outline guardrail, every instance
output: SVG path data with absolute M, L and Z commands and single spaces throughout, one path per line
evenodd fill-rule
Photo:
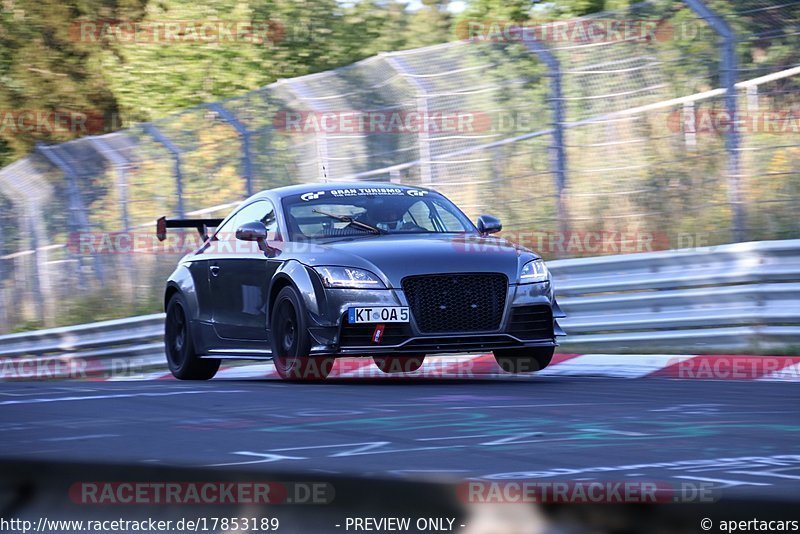
M 133 374 L 166 368 L 163 344 L 164 313 L 142 316 L 0 336 L 0 359 L 11 359 L 25 361 L 27 365 L 10 366 L 10 371 L 3 370 L 0 375 L 7 378 L 78 377 L 115 374 Z
M 558 300 L 568 317 L 560 322 L 568 333 L 564 346 L 567 351 L 714 353 L 728 351 L 755 353 L 796 352 L 800 349 L 800 240 L 744 243 L 695 249 L 555 261 L 548 264 L 554 275 Z M 135 360 L 140 369 L 165 367 L 162 342 L 163 314 L 152 315 L 0 336 L 0 358 L 50 357 L 77 358 L 87 363 L 91 372 L 107 371 L 121 360 Z
M 569 334 L 564 348 L 586 350 L 693 352 L 745 351 L 750 352 L 797 351 L 800 347 L 800 240 L 745 243 L 694 249 L 551 262 L 560 303 L 568 316 L 562 323 Z

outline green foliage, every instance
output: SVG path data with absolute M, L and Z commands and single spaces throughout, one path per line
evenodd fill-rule
M 5 0 L 0 16 L 0 110 L 72 111 L 102 118 L 102 129 L 112 130 L 129 124 L 152 120 L 201 103 L 235 96 L 279 80 L 339 67 L 381 52 L 417 47 L 446 41 L 450 36 L 451 17 L 444 2 L 426 1 L 419 10 L 411 12 L 398 0 L 367 0 L 346 4 L 333 0 L 217 0 L 210 4 L 189 0 L 78 0 L 66 3 L 60 0 Z M 26 133 L 6 126 L 0 133 L 0 166 L 29 152 L 35 142 L 59 142 L 99 131 L 50 131 L 43 127 Z M 202 33 L 196 40 L 185 30 L 186 22 L 219 22 L 240 30 L 239 34 L 204 42 Z M 171 22 L 183 23 L 181 38 L 171 40 L 152 30 Z M 133 23 L 141 25 L 137 34 L 130 31 Z M 246 25 L 252 23 L 252 33 L 247 32 Z
M 68 5 L 59 0 L 37 0 L 20 2 L 6 1 L 0 14 L 0 107 L 6 119 L 22 111 L 44 112 L 69 111 L 96 117 L 108 122 L 118 112 L 115 95 L 104 73 L 97 63 L 103 52 L 102 48 L 84 43 L 74 37 L 75 21 L 82 17 L 136 17 L 141 11 L 140 0 L 101 1 L 81 1 Z M 10 153 L 18 157 L 29 151 L 32 144 L 38 141 L 53 142 L 66 140 L 86 132 L 49 128 L 20 129 L 5 122 L 0 131 L 0 158 L 8 158 Z

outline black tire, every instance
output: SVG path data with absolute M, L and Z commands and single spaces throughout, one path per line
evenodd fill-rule
M 420 369 L 424 362 L 425 355 L 410 355 L 408 356 L 374 356 L 373 359 L 377 367 L 383 372 L 388 374 L 393 373 L 410 373 Z
M 500 350 L 494 351 L 495 360 L 502 369 L 506 372 L 515 374 L 520 373 L 537 372 L 547 367 L 551 363 L 555 348 L 553 347 L 544 347 L 540 348 L 529 348 Z
M 296 290 L 291 286 L 286 286 L 279 292 L 272 309 L 271 318 L 271 333 L 273 360 L 278 374 L 282 379 L 307 381 L 324 380 L 330 373 L 336 358 L 330 357 L 309 357 L 311 341 L 308 332 L 306 308 Z
M 191 327 L 188 317 L 188 306 L 183 294 L 176 293 L 171 298 L 167 306 L 166 313 L 164 342 L 168 366 L 173 376 L 182 380 L 208 380 L 214 377 L 218 370 L 221 363 L 219 359 L 201 359 L 195 350 L 191 333 Z

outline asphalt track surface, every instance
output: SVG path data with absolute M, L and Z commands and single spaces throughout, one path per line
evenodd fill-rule
M 190 382 L 168 380 L 129 382 L 13 382 L 0 384 L 0 457 L 39 460 L 96 461 L 156 465 L 239 467 L 258 470 L 421 479 L 459 479 L 638 480 L 709 483 L 727 493 L 796 499 L 800 473 L 800 388 L 797 384 L 736 381 L 538 377 L 530 380 L 496 377 L 489 379 L 335 379 L 316 384 L 283 383 L 275 380 L 237 379 Z

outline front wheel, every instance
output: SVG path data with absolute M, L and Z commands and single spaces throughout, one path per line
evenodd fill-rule
M 272 310 L 271 327 L 273 361 L 278 374 L 282 379 L 291 380 L 324 380 L 330 374 L 335 360 L 331 357 L 309 357 L 311 343 L 307 328 L 306 309 L 296 290 L 288 285 L 279 292 Z
M 182 294 L 177 293 L 171 297 L 166 310 L 165 333 L 164 339 L 168 366 L 174 377 L 183 380 L 207 380 L 213 378 L 217 372 L 221 363 L 219 359 L 201 359 L 195 351 L 192 339 L 188 317 L 188 305 Z
M 408 373 L 416 371 L 424 364 L 425 355 L 413 355 L 411 356 L 374 356 L 373 359 L 377 367 L 384 373 Z
M 551 363 L 555 348 L 553 347 L 536 347 L 534 348 L 512 349 L 494 351 L 494 356 L 497 363 L 505 372 L 518 374 L 516 373 L 536 372 L 545 368 Z

